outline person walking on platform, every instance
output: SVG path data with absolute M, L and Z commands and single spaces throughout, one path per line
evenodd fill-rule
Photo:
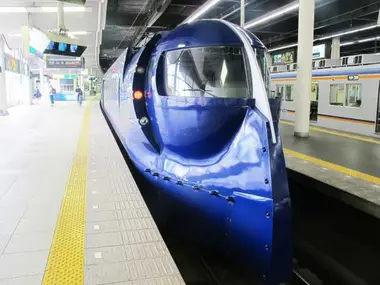
M 32 104 L 34 104 L 38 103 L 38 102 L 42 96 L 40 91 L 38 87 L 36 87 L 35 91 L 34 91 Z
M 55 105 L 54 104 L 54 95 L 56 94 L 56 90 L 52 87 L 54 86 L 50 86 L 50 90 L 49 94 L 51 106 Z
M 81 88 L 77 87 L 79 88 L 76 88 L 75 92 L 77 93 L 77 101 L 81 107 L 83 100 L 83 90 L 82 92 Z

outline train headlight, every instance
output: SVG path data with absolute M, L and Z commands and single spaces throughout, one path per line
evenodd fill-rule
M 147 125 L 149 121 L 147 117 L 143 117 L 139 119 L 139 123 L 142 127 L 143 126 Z
M 145 71 L 144 67 L 140 67 L 142 66 L 136 68 L 136 72 L 140 74 L 143 74 Z

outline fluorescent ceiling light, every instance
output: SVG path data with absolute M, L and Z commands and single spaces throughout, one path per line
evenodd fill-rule
M 347 31 L 338 33 L 337 34 L 333 34 L 328 36 L 316 39 L 315 40 L 315 41 L 320 40 L 324 40 L 332 38 L 339 37 L 347 35 L 352 34 L 359 32 L 376 28 L 380 26 L 380 25 L 376 24 L 375 25 L 371 25 L 369 26 Z
M 372 41 L 374 41 L 378 38 L 376 37 L 371 37 L 373 38 L 361 39 L 363 40 L 358 40 L 358 43 L 362 43 Z
M 0 13 L 26 13 L 27 11 L 25 7 L 0 7 Z
M 275 51 L 289 48 L 294 47 L 298 45 L 297 43 L 293 44 L 288 45 L 275 48 L 267 50 L 269 51 L 267 52 L 271 52 Z
M 341 46 L 346 46 L 362 43 L 378 40 L 380 40 L 380 36 L 376 37 L 367 38 L 355 41 L 352 41 L 341 43 L 340 47 Z
M 289 6 L 284 8 L 284 7 L 277 9 L 278 10 L 273 13 L 262 17 L 260 17 L 256 20 L 250 22 L 245 25 L 244 28 L 248 29 L 258 25 L 266 22 L 273 19 L 278 18 L 288 13 L 298 9 L 299 7 L 299 3 L 295 3 L 295 4 Z
M 345 31 L 334 34 L 329 35 L 321 38 L 314 39 L 313 42 L 325 40 L 333 38 L 340 37 L 360 32 L 380 27 L 380 25 L 378 24 L 368 26 L 359 28 Z M 284 46 L 276 47 L 278 48 L 269 49 L 268 52 L 276 51 L 285 49 L 297 46 L 298 44 L 299 43 L 295 43 L 293 44 Z M 344 46 L 356 43 L 358 43 L 358 41 L 352 41 L 344 43 L 341 43 L 340 46 Z M 372 41 L 369 39 L 365 41 Z
M 14 37 L 22 37 L 22 34 L 14 33 L 16 34 L 10 34 L 7 36 Z
M 86 10 L 86 8 L 84 7 L 64 7 L 64 12 L 85 12 Z M 41 7 L 41 11 L 47 13 L 58 12 L 58 8 L 56 7 Z
M 185 19 L 185 23 L 190 23 L 192 22 L 198 18 L 209 10 L 219 2 L 221 0 L 213 0 L 208 2 L 203 6 L 202 6 L 192 15 L 186 20 Z
M 355 41 L 352 41 L 348 42 L 342 43 L 341 42 L 340 47 L 345 46 L 351 45 L 355 44 Z

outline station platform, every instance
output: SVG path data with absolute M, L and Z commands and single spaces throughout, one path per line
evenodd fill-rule
M 101 112 L 98 101 L 94 100 L 81 107 L 74 102 L 56 102 L 54 108 L 46 105 L 14 107 L 9 109 L 10 116 L 0 118 L 0 285 L 72 284 L 167 285 L 185 284 L 173 259 L 141 195 Z
M 304 139 L 294 137 L 294 125 L 292 122 L 280 121 L 280 132 L 283 144 L 287 167 L 296 178 L 298 180 L 309 177 L 314 179 L 317 184 L 313 186 L 326 192 L 325 194 L 335 197 L 350 205 L 380 219 L 380 140 L 336 131 L 312 126 L 310 128 L 310 138 Z M 327 185 L 332 187 L 322 187 Z

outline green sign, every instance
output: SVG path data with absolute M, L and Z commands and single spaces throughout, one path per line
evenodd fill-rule
M 76 74 L 65 74 L 64 77 L 66 79 L 76 79 L 77 78 Z

